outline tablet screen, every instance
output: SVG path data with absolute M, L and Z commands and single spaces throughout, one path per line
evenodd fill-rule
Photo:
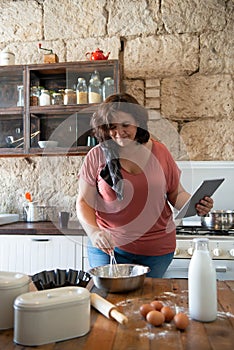
M 224 180 L 224 178 L 220 179 L 204 180 L 201 184 L 184 205 L 177 214 L 174 219 L 181 219 L 185 217 L 188 217 L 193 216 L 197 214 L 196 208 L 195 207 L 199 200 L 206 196 L 211 197 L 213 194 L 222 183 Z

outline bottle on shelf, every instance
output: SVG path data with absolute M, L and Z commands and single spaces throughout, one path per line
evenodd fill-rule
M 209 251 L 209 246 L 208 248 L 209 240 L 206 238 L 196 238 L 193 240 L 195 244 L 195 249 L 189 265 L 188 280 L 189 313 L 191 318 L 203 322 L 210 322 L 215 320 L 217 316 L 217 289 L 216 272 Z
M 44 106 L 52 104 L 51 103 L 51 96 L 49 90 L 45 89 L 43 89 L 42 88 L 41 93 L 39 97 L 39 102 L 40 106 Z
M 78 77 L 78 83 L 76 88 L 77 104 L 87 104 L 88 102 L 88 91 L 86 83 L 86 80 L 84 78 L 80 77 L 79 79 Z
M 39 105 L 39 101 L 40 91 L 38 87 L 36 86 L 32 86 L 30 90 L 30 105 L 33 106 L 37 106 Z
M 88 91 L 88 102 L 91 103 L 98 103 L 102 102 L 102 87 L 99 73 L 96 69 L 92 74 L 89 82 Z
M 17 105 L 19 107 L 23 107 L 24 105 L 24 85 L 17 85 L 18 94 L 18 98 Z
M 103 99 L 104 100 L 109 96 L 113 94 L 114 94 L 114 80 L 110 77 L 105 77 L 103 81 L 102 89 L 102 93 Z

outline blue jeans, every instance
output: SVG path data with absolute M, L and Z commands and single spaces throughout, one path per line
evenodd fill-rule
M 147 275 L 147 277 L 162 278 L 173 258 L 174 253 L 170 253 L 165 255 L 159 256 L 152 256 L 140 255 L 129 253 L 120 249 L 121 248 L 115 248 L 114 250 L 117 263 L 122 264 L 138 264 L 150 267 L 150 271 Z M 88 257 L 91 268 L 98 266 L 106 265 L 110 263 L 110 256 L 99 249 L 94 247 L 89 244 L 88 247 Z

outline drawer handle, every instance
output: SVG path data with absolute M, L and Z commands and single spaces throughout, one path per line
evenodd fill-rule
M 228 270 L 226 266 L 222 266 L 220 267 L 216 267 L 216 272 L 224 272 L 224 273 L 228 271 L 226 270 Z
M 35 238 L 31 239 L 32 241 L 37 242 L 49 242 L 50 240 L 51 239 L 44 238 L 42 239 L 38 238 Z

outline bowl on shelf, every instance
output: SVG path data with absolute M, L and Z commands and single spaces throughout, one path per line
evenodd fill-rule
M 56 141 L 38 141 L 38 144 L 40 148 L 51 148 L 56 147 L 58 146 L 58 142 Z
M 131 264 L 116 264 L 112 265 L 110 264 L 108 265 L 100 266 L 92 268 L 88 272 L 92 277 L 94 284 L 97 288 L 102 289 L 106 291 L 114 293 L 119 292 L 126 292 L 134 290 L 140 288 L 143 284 L 145 279 L 146 273 L 150 272 L 150 268 L 147 266 Z

